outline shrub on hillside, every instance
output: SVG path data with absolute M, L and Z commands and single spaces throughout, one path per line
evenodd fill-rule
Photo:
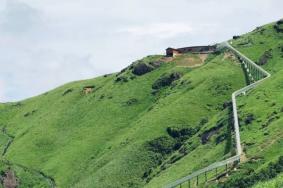
M 227 107 L 231 107 L 232 105 L 232 101 L 228 101 L 224 102 L 222 106 L 223 108 L 223 110 L 227 108 Z
M 126 103 L 126 105 L 130 106 L 137 103 L 139 101 L 135 98 L 133 98 L 129 99 Z
M 135 65 L 133 67 L 132 73 L 136 75 L 140 76 L 152 71 L 154 68 L 151 66 L 143 62 L 139 62 L 141 63 L 138 63 Z
M 167 74 L 162 76 L 157 80 L 156 80 L 152 86 L 152 88 L 156 90 L 160 89 L 164 87 L 170 86 L 173 82 L 181 78 L 181 73 L 175 72 L 176 73 Z
M 30 112 L 28 112 L 24 114 L 24 117 L 28 117 L 28 116 L 32 115 L 37 112 L 37 110 L 33 110 Z
M 120 76 L 116 78 L 115 82 L 118 82 L 116 83 L 121 82 L 123 83 L 124 82 L 128 82 L 128 78 L 124 76 Z
M 275 25 L 274 26 L 275 31 L 276 29 L 276 32 L 281 33 L 279 32 L 283 32 L 283 19 L 278 21 L 277 21 Z
M 283 45 L 282 43 L 279 47 L 280 50 L 283 54 Z
M 200 126 L 202 126 L 206 124 L 207 122 L 208 124 L 208 118 L 206 117 L 202 117 L 199 123 Z
M 251 124 L 254 119 L 255 121 L 255 118 L 253 114 L 248 114 L 245 119 L 245 121 L 244 119 L 245 124 Z
M 231 83 L 216 83 L 209 89 L 211 90 L 213 95 L 215 96 L 224 95 L 228 92 L 227 91 L 231 90 L 232 86 L 231 88 Z
M 258 31 L 260 34 L 264 34 L 263 33 L 266 29 L 263 27 L 255 27 L 257 28 L 254 30 L 252 31 L 257 33 Z
M 253 44 L 253 40 L 250 38 L 243 38 L 245 39 L 240 41 L 242 42 L 238 43 L 238 46 L 249 46 Z
M 140 61 L 142 62 L 139 62 L 135 64 L 134 64 L 129 68 L 132 69 L 132 73 L 135 75 L 140 76 L 150 72 L 157 68 L 161 66 L 162 62 L 158 61 L 151 62 L 147 63 Z
M 72 87 L 71 89 L 68 89 L 63 92 L 62 96 L 64 96 L 72 92 L 73 91 Z
M 212 136 L 219 132 L 219 131 L 224 125 L 224 123 L 222 122 L 218 122 L 218 124 L 214 127 L 210 128 L 210 129 L 205 131 L 200 135 L 202 144 L 206 144 Z
M 274 121 L 280 118 L 280 116 L 276 115 L 270 115 L 272 116 L 268 117 L 267 121 L 263 124 L 262 123 L 262 128 L 266 128 L 267 127 Z
M 232 37 L 234 38 L 232 39 L 236 40 L 240 38 L 240 36 L 237 35 Z
M 188 127 L 190 128 L 174 127 L 168 127 L 167 130 L 167 132 L 171 137 L 176 138 L 181 138 L 185 139 L 195 134 L 199 131 L 199 128 L 194 128 Z
M 277 162 L 275 163 L 269 163 L 268 167 L 261 170 L 257 173 L 249 173 L 245 174 L 242 176 L 238 176 L 234 178 L 233 177 L 231 178 L 227 181 L 219 186 L 219 187 L 224 188 L 246 188 L 251 187 L 255 184 L 261 181 L 265 181 L 271 179 L 275 177 L 279 174 L 283 172 L 283 156 L 280 156 Z
M 271 49 L 264 52 L 264 53 L 260 58 L 258 64 L 261 65 L 265 65 L 268 61 L 268 60 L 272 58 L 272 53 Z
M 224 134 L 220 134 L 222 135 L 217 136 L 215 141 L 217 145 L 224 141 L 227 137 L 227 135 L 225 132 Z
M 152 140 L 147 143 L 148 149 L 153 152 L 162 154 L 163 155 L 172 153 L 176 148 L 175 145 L 176 145 L 176 141 L 172 138 L 168 136 L 163 136 Z

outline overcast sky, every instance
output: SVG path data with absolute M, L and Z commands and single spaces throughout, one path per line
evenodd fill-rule
M 15 101 L 34 96 L 70 81 L 95 77 L 104 74 L 118 71 L 141 57 L 152 54 L 162 54 L 167 47 L 180 47 L 196 45 L 210 44 L 226 40 L 237 34 L 245 33 L 260 25 L 280 19 L 282 15 L 283 0 L 143 0 L 106 0 L 102 1 L 94 0 L 0 0 L 0 102 Z

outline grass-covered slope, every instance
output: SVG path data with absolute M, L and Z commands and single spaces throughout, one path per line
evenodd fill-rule
M 210 163 L 232 155 L 231 136 L 227 118 L 231 93 L 245 85 L 245 80 L 238 62 L 226 57 L 222 54 L 208 56 L 203 66 L 194 69 L 176 66 L 177 61 L 162 62 L 162 56 L 150 56 L 133 64 L 119 73 L 88 80 L 71 83 L 37 97 L 16 103 L 9 103 L 0 108 L 0 122 L 1 128 L 6 130 L 0 134 L 0 140 L 2 151 L 8 141 L 5 132 L 14 139 L 1 159 L 7 161 L 1 166 L 2 173 L 10 166 L 19 180 L 20 187 L 31 187 L 37 185 L 48 186 L 48 178 L 53 179 L 58 187 L 140 187 L 146 185 L 150 187 L 158 187 L 184 175 L 193 169 L 197 169 Z M 23 174 L 21 167 L 31 170 L 29 174 Z M 38 173 L 45 174 L 38 177 Z
M 246 85 L 245 78 L 239 62 L 228 53 L 218 53 L 205 57 L 188 54 L 172 59 L 165 59 L 161 56 L 150 56 L 138 61 L 116 74 L 107 75 L 93 79 L 70 83 L 39 96 L 16 103 L 0 104 L 0 147 L 1 151 L 0 174 L 1 186 L 8 182 L 5 173 L 14 172 L 15 177 L 10 177 L 10 182 L 16 181 L 19 187 L 51 187 L 55 181 L 57 187 L 161 187 L 212 163 L 234 155 L 230 100 L 232 92 Z M 283 134 L 282 130 L 283 102 L 283 40 L 282 21 L 257 28 L 252 32 L 231 40 L 233 46 L 270 72 L 272 76 L 258 87 L 238 99 L 241 137 L 244 154 L 242 162 L 237 170 L 229 172 L 229 178 L 221 178 L 219 182 L 211 181 L 206 186 L 215 187 L 274 187 L 282 185 L 283 157 Z
M 257 63 L 272 74 L 270 78 L 260 85 L 251 91 L 246 95 L 239 98 L 238 102 L 240 121 L 241 140 L 245 155 L 246 161 L 242 163 L 239 170 L 233 173 L 226 183 L 220 185 L 226 187 L 265 187 L 274 184 L 282 186 L 283 163 L 278 164 L 279 156 L 283 156 L 283 131 L 282 127 L 283 123 L 283 31 L 278 31 L 276 28 L 277 25 L 282 25 L 282 22 L 275 22 L 258 28 L 251 32 L 239 37 L 235 40 L 231 40 L 233 46 Z M 271 165 L 273 162 L 278 166 Z M 271 180 L 277 178 L 273 181 Z

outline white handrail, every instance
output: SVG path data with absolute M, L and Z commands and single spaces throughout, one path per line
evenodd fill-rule
M 213 163 L 214 164 L 209 165 L 209 166 L 194 172 L 188 176 L 187 176 L 176 181 L 166 186 L 165 188 L 173 188 L 202 174 L 217 168 L 225 165 L 230 164 L 236 161 L 240 161 L 240 157 L 242 153 L 240 137 L 239 125 L 238 118 L 237 108 L 236 97 L 255 87 L 263 81 L 270 77 L 271 76 L 270 74 L 247 57 L 234 48 L 227 42 L 223 42 L 218 46 L 229 49 L 231 51 L 241 59 L 244 61 L 248 62 L 250 64 L 256 69 L 261 72 L 265 76 L 264 78 L 253 83 L 232 93 L 232 105 L 233 109 L 234 125 L 235 132 L 236 148 L 236 155 L 232 157 L 222 161 Z

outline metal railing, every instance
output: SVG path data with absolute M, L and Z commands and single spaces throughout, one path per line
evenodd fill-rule
M 183 183 L 188 182 L 190 187 L 190 182 L 193 178 L 197 178 L 197 186 L 198 184 L 198 179 L 200 175 L 205 174 L 205 179 L 207 182 L 207 173 L 213 170 L 226 165 L 226 172 L 227 170 L 227 165 L 231 164 L 235 162 L 240 162 L 240 159 L 242 152 L 240 136 L 239 128 L 238 115 L 237 108 L 236 97 L 244 93 L 245 94 L 248 90 L 252 89 L 262 82 L 263 81 L 271 76 L 270 74 L 251 60 L 234 48 L 227 42 L 222 42 L 224 43 L 219 44 L 219 48 L 226 48 L 235 54 L 240 60 L 243 64 L 249 79 L 252 83 L 247 86 L 236 91 L 232 93 L 232 103 L 234 123 L 235 134 L 236 148 L 236 155 L 225 160 L 218 162 L 216 162 L 204 168 L 194 172 L 188 176 L 187 176 L 176 181 L 166 186 L 166 188 L 173 188 L 179 186 L 181 186 Z

